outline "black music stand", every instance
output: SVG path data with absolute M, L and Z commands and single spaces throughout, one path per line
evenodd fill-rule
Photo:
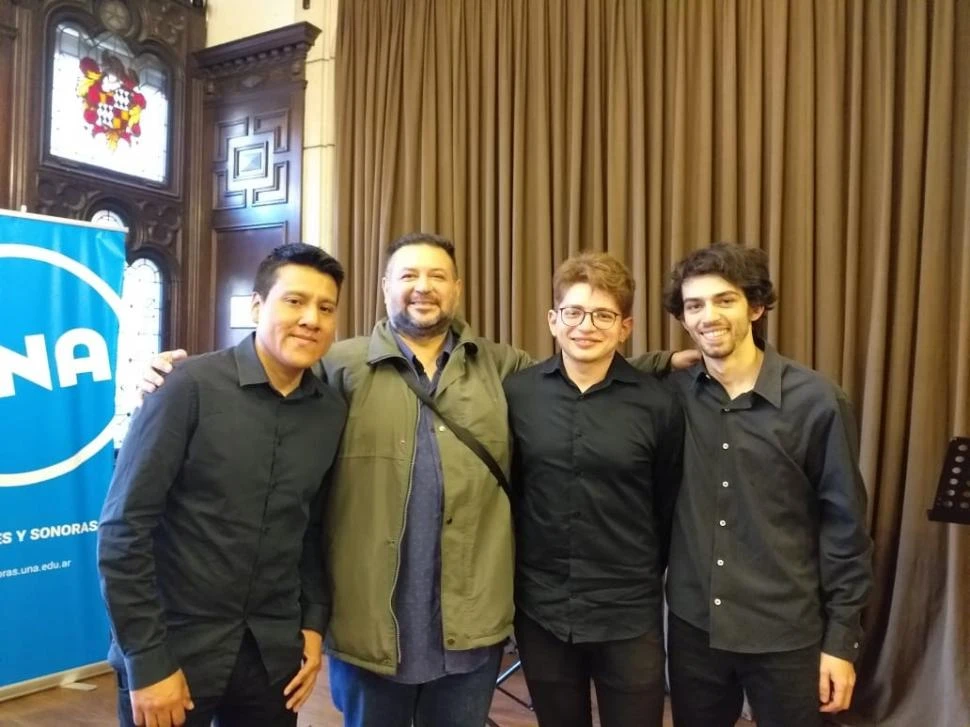
M 963 524 L 970 524 L 970 437 L 957 437 L 950 441 L 944 461 L 933 506 L 928 512 L 929 520 Z

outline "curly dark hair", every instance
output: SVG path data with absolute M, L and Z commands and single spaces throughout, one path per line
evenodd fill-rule
M 709 247 L 695 251 L 676 264 L 671 272 L 664 293 L 664 308 L 679 320 L 683 320 L 684 304 L 681 287 L 687 279 L 704 275 L 718 275 L 742 290 L 750 306 L 763 308 L 766 312 L 772 309 L 778 298 L 770 278 L 767 254 L 761 249 L 728 242 L 717 242 Z M 764 313 L 752 326 L 754 335 L 763 341 L 766 333 L 766 317 Z

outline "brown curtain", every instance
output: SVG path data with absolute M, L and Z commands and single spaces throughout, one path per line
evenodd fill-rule
M 745 241 L 768 250 L 781 302 L 770 318 L 770 337 L 783 353 L 821 370 L 845 387 L 861 415 L 863 471 L 870 490 L 877 585 L 866 620 L 870 636 L 862 662 L 854 715 L 860 724 L 970 726 L 970 528 L 929 523 L 926 518 L 948 438 L 970 434 L 970 4 L 964 0 L 736 0 L 355 0 L 342 3 L 337 38 L 337 251 L 350 273 L 344 304 L 344 331 L 365 333 L 382 313 L 379 284 L 385 244 L 401 233 L 417 230 L 440 232 L 455 240 L 466 285 L 465 315 L 480 333 L 547 356 L 553 349 L 543 316 L 551 304 L 551 272 L 564 257 L 583 249 L 608 250 L 631 264 L 638 283 L 632 352 L 684 345 L 687 339 L 660 307 L 663 279 L 675 259 L 715 240 Z

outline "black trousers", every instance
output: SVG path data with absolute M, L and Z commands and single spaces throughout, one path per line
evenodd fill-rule
M 197 698 L 193 695 L 194 709 L 186 713 L 185 727 L 208 727 L 214 723 L 218 727 L 297 727 L 297 714 L 286 709 L 283 690 L 295 674 L 280 682 L 270 683 L 255 639 L 248 630 L 245 635 L 225 692 L 219 697 Z M 118 714 L 120 727 L 135 727 L 132 715 L 130 697 L 124 673 L 118 672 Z
M 744 693 L 747 693 L 758 727 L 820 727 L 823 723 L 818 692 L 820 651 L 819 645 L 793 651 L 749 654 L 718 650 L 709 647 L 709 634 L 669 613 L 668 638 L 670 689 L 674 723 L 675 727 L 734 727 L 742 709 Z
M 583 643 L 563 642 L 520 611 L 516 617 L 516 636 L 524 673 L 540 727 L 590 727 L 592 723 L 590 680 L 595 685 L 600 723 L 603 727 L 661 727 L 664 707 L 664 648 L 660 629 L 656 628 L 641 636 L 626 640 Z

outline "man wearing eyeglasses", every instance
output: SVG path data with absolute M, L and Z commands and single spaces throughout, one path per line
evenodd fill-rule
M 631 333 L 634 280 L 622 262 L 604 253 L 586 253 L 567 260 L 554 275 L 554 308 L 548 312 L 548 325 L 561 350 L 547 361 L 505 379 L 505 388 L 514 443 L 512 481 L 516 496 L 516 634 L 525 675 L 539 723 L 544 727 L 588 727 L 591 723 L 590 680 L 595 686 L 602 727 L 660 727 L 664 700 L 664 653 L 662 623 L 662 587 L 674 502 L 680 480 L 684 425 L 683 412 L 673 393 L 654 377 L 637 370 L 617 351 Z

